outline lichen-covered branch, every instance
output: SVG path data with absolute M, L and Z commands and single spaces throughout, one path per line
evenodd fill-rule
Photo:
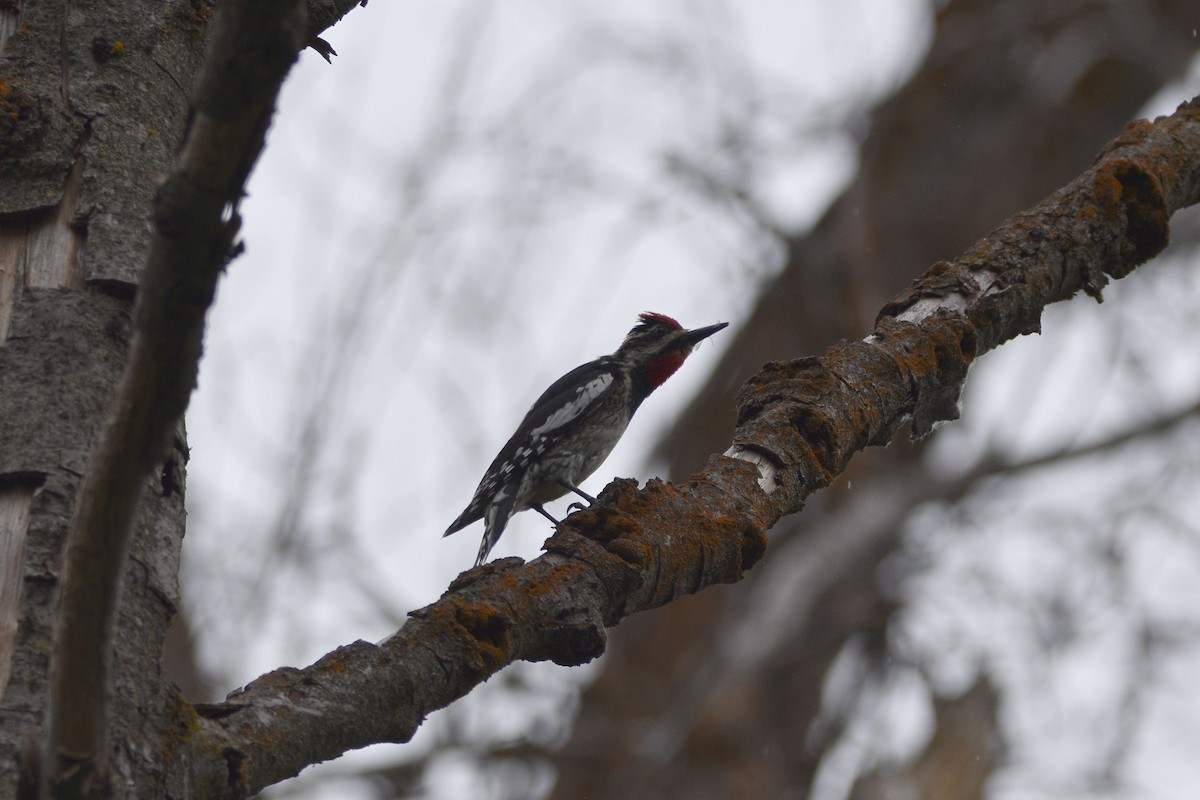
M 1038 330 L 1043 307 L 1083 290 L 1097 297 L 1109 277 L 1120 278 L 1167 245 L 1169 215 L 1200 200 L 1200 102 L 1193 100 L 1168 118 L 1131 125 L 1082 176 L 1032 209 L 1009 220 L 955 261 L 938 263 L 882 311 L 874 331 L 863 340 L 836 344 L 821 357 L 768 364 L 740 394 L 738 424 L 729 453 L 710 458 L 706 470 L 675 486 L 655 480 L 639 491 L 634 481 L 618 480 L 607 486 L 595 505 L 567 518 L 546 545 L 547 554 L 528 564 L 506 558 L 463 574 L 439 601 L 417 612 L 392 638 L 377 645 L 356 641 L 304 669 L 279 669 L 179 723 L 195 752 L 221 754 L 192 763 L 197 785 L 243 797 L 299 772 L 304 766 L 371 743 L 406 741 L 429 712 L 450 704 L 513 660 L 549 660 L 566 665 L 584 663 L 604 650 L 605 627 L 716 583 L 735 581 L 765 553 L 767 529 L 844 469 L 853 453 L 869 445 L 884 445 L 907 421 L 918 436 L 957 416 L 961 388 L 972 360 L 1010 338 Z
M 802 485 L 802 496 L 826 484 L 843 469 L 853 453 L 869 444 L 885 444 L 906 421 L 920 437 L 941 421 L 957 419 L 959 398 L 968 367 L 975 358 L 1017 335 L 1040 331 L 1041 310 L 1082 290 L 1098 299 L 1109 277 L 1120 278 L 1162 250 L 1169 240 L 1168 216 L 1200 199 L 1200 104 L 1195 98 L 1168 117 L 1135 123 L 1107 147 L 1090 170 L 1036 206 L 1010 219 L 954 262 L 939 262 L 882 310 L 874 332 L 864 340 L 837 344 L 822 357 L 771 364 L 747 383 L 740 396 L 736 447 L 767 455 L 786 485 Z

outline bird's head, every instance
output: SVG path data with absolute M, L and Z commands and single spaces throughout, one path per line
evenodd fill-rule
M 674 318 L 659 313 L 647 312 L 639 315 L 639 323 L 631 329 L 614 355 L 634 367 L 639 366 L 643 369 L 651 390 L 661 385 L 682 365 L 697 343 L 726 327 L 729 323 L 721 323 L 690 330 L 685 329 Z

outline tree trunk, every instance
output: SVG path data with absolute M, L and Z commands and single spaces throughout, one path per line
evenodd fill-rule
M 26 791 L 34 785 L 48 695 L 48 673 L 56 597 L 60 584 L 63 546 L 80 482 L 123 369 L 131 331 L 130 311 L 150 238 L 149 212 L 156 184 L 171 166 L 213 10 L 209 3 L 132 1 L 120 3 L 16 3 L 1 9 L 0 74 L 0 374 L 0 526 L 3 585 L 0 598 L 0 796 L 15 796 L 20 774 Z M 184 529 L 185 439 L 180 423 L 174 452 L 145 488 L 121 585 L 109 709 L 110 771 L 114 796 L 165 796 L 162 734 L 174 696 L 161 678 L 161 643 L 178 600 L 178 557 Z

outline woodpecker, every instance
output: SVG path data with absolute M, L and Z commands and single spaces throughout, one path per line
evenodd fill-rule
M 485 473 L 465 511 L 446 529 L 445 537 L 482 518 L 486 527 L 475 564 L 481 565 L 502 534 L 510 518 L 519 511 L 532 508 L 555 524 L 559 523 L 542 505 L 572 492 L 591 503 L 595 499 L 579 489 L 579 485 L 597 469 L 614 448 L 641 402 L 680 368 L 697 343 L 728 326 L 726 322 L 686 331 L 676 320 L 663 314 L 644 312 L 615 352 L 577 367 L 558 379 L 539 397 Z

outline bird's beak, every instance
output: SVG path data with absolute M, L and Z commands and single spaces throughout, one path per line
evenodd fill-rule
M 729 323 L 723 322 L 712 325 L 686 331 L 684 335 L 681 337 L 681 341 L 692 347 L 704 339 L 727 327 Z

